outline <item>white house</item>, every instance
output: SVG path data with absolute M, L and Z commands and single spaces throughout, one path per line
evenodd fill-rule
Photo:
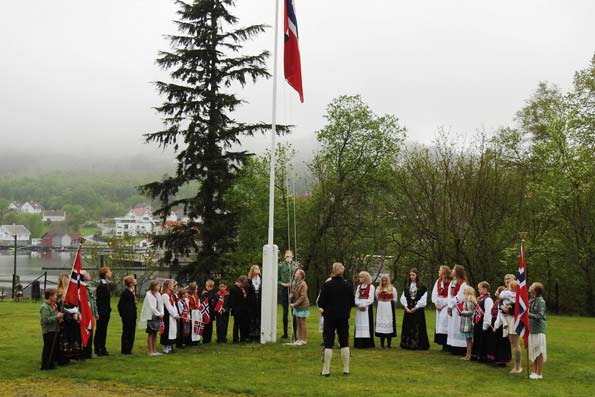
M 66 219 L 66 215 L 64 211 L 57 211 L 47 210 L 49 211 L 44 210 L 42 214 L 42 218 L 43 222 L 65 222 Z
M 22 205 L 17 202 L 11 202 L 8 207 L 9 210 L 13 210 L 18 211 L 20 212 L 21 206 Z
M 2 225 L 0 228 L 0 244 L 5 245 L 10 245 L 14 244 L 14 236 L 17 235 L 17 244 L 23 245 L 24 244 L 29 244 L 31 235 L 30 231 L 23 225 Z
M 128 235 L 133 236 L 143 235 L 152 233 L 155 226 L 157 225 L 158 221 L 153 218 L 151 210 L 146 208 L 134 208 L 127 213 L 125 217 L 118 218 L 114 218 L 115 226 L 115 235 L 118 236 Z
M 42 205 L 36 202 L 31 201 L 27 201 L 29 202 L 25 202 L 20 208 L 20 211 L 24 213 L 40 214 L 42 213 L 44 209 Z

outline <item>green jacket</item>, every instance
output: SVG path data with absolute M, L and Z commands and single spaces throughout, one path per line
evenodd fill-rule
M 294 267 L 298 265 L 298 262 L 292 260 L 291 264 L 284 260 L 279 263 L 278 268 L 278 283 L 280 287 L 282 283 L 289 283 L 292 281 L 294 273 Z
M 57 315 L 52 308 L 46 301 L 40 306 L 40 313 L 42 332 L 44 334 L 57 331 L 58 327 L 58 322 Z
M 533 334 L 546 333 L 546 304 L 545 300 L 541 296 L 536 298 L 532 298 L 529 303 L 529 309 L 530 333 Z
M 97 309 L 95 296 L 94 291 L 94 289 L 91 289 L 88 285 L 87 288 L 88 300 L 89 302 L 91 307 L 92 313 L 94 318 L 97 318 Z

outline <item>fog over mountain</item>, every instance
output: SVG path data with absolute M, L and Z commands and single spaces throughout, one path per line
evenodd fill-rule
M 509 124 L 540 81 L 550 81 L 566 89 L 571 85 L 573 73 L 586 65 L 595 50 L 595 2 L 588 0 L 540 0 L 484 2 L 473 0 L 430 0 L 421 2 L 336 0 L 314 1 L 296 0 L 304 85 L 305 103 L 300 104 L 295 92 L 279 77 L 278 122 L 296 125 L 293 135 L 279 141 L 291 143 L 297 151 L 296 165 L 308 159 L 317 147 L 314 132 L 324 126 L 325 107 L 336 96 L 360 94 L 377 114 L 394 114 L 408 130 L 408 141 L 430 144 L 438 128 L 444 126 L 459 134 L 471 134 L 478 129 L 492 130 Z M 173 167 L 173 154 L 143 143 L 142 134 L 159 130 L 162 124 L 153 108 L 162 102 L 151 82 L 169 79 L 155 64 L 158 51 L 170 49 L 163 35 L 175 33 L 175 3 L 169 0 L 35 1 L 3 1 L 0 7 L 0 175 L 38 174 L 57 169 L 76 169 L 90 172 L 152 170 L 159 172 Z M 272 79 L 235 90 L 248 103 L 238 109 L 236 118 L 246 122 L 271 120 Z M 238 1 L 234 11 L 242 26 L 259 23 L 274 25 L 274 1 Z M 273 36 L 271 29 L 245 46 L 248 54 L 272 47 Z M 245 149 L 261 154 L 270 147 L 270 136 L 262 136 L 243 140 Z

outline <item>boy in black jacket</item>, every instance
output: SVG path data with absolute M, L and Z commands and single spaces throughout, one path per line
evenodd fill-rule
M 110 267 L 103 267 L 99 269 L 99 284 L 96 290 L 96 303 L 98 315 L 96 331 L 94 340 L 95 354 L 98 356 L 106 356 L 110 354 L 106 349 L 106 345 L 107 329 L 110 318 L 111 311 L 110 300 L 110 291 L 111 287 L 108 281 L 112 278 L 112 273 Z

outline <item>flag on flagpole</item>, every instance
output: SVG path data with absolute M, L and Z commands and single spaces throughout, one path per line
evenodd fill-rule
M 526 274 L 525 257 L 524 244 L 522 241 L 521 245 L 518 283 L 518 287 L 516 294 L 514 325 L 516 333 L 523 338 L 525 349 L 528 347 L 528 338 L 530 331 L 529 327 L 528 306 L 528 291 L 526 281 Z
M 79 246 L 74 261 L 69 283 L 66 294 L 64 299 L 64 303 L 78 307 L 81 316 L 80 321 L 80 328 L 82 344 L 85 348 L 87 346 L 93 327 L 93 316 L 91 307 L 88 299 L 87 284 L 82 273 L 82 263 L 80 253 L 81 246 Z
M 304 102 L 303 94 L 301 68 L 300 52 L 298 42 L 298 27 L 294 2 L 293 0 L 285 0 L 284 25 L 284 74 L 286 79 L 290 86 L 298 92 L 301 102 Z

